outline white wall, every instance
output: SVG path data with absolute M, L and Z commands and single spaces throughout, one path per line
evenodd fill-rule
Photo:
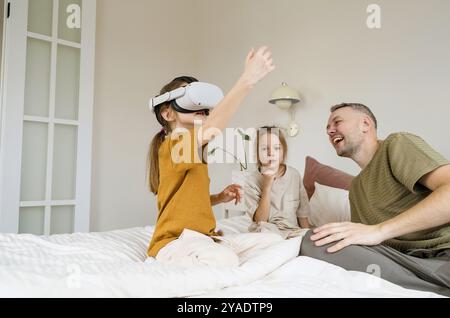
M 353 0 L 203 0 L 141 1 L 99 0 L 98 28 L 94 157 L 92 230 L 101 230 L 153 223 L 157 214 L 154 201 L 144 187 L 145 153 L 150 136 L 157 131 L 156 121 L 144 106 L 148 98 L 173 76 L 185 73 L 193 74 L 202 80 L 216 83 L 228 91 L 241 72 L 244 57 L 250 47 L 266 44 L 273 50 L 277 69 L 254 89 L 229 126 L 243 127 L 287 123 L 288 115 L 267 102 L 272 90 L 284 81 L 297 88 L 303 97 L 296 116 L 301 126 L 300 136 L 289 140 L 289 163 L 303 172 L 305 155 L 310 155 L 327 164 L 355 173 L 359 170 L 351 160 L 337 157 L 328 143 L 325 128 L 330 106 L 344 101 L 361 102 L 371 107 L 379 121 L 379 134 L 381 139 L 396 131 L 410 131 L 418 134 L 450 159 L 450 148 L 444 126 L 450 115 L 450 44 L 447 37 L 450 32 L 450 2 L 442 0 L 381 0 L 375 1 Z M 231 166 L 211 165 L 212 192 L 220 190 L 230 181 Z M 382 8 L 382 29 L 372 31 L 366 27 L 367 5 L 376 2 Z M 150 13 L 152 7 L 163 9 L 178 9 L 169 16 Z M 163 34 L 170 34 L 170 41 L 164 39 Z
M 147 150 L 152 137 L 159 129 L 154 116 L 147 107 L 149 97 L 158 93 L 163 84 L 179 74 L 194 74 L 196 69 L 197 47 L 194 38 L 183 35 L 190 28 L 197 29 L 196 24 L 192 22 L 191 15 L 185 12 L 193 12 L 190 1 L 168 0 L 98 0 L 97 16 L 96 70 L 95 87 L 93 157 L 91 220 L 91 231 L 101 231 L 155 223 L 157 212 L 155 199 L 146 188 L 145 171 Z

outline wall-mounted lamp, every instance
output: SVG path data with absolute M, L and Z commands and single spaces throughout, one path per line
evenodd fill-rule
M 300 101 L 300 97 L 298 92 L 289 86 L 284 81 L 280 87 L 279 87 L 273 92 L 269 102 L 276 105 L 282 109 L 290 111 L 290 125 L 286 128 L 289 136 L 293 137 L 297 135 L 299 131 L 299 127 L 295 120 L 295 111 L 292 106 Z

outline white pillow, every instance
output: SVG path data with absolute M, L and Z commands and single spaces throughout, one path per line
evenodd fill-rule
M 310 222 L 311 223 L 316 226 L 321 226 L 328 223 L 339 222 L 345 222 L 350 221 L 351 217 L 350 211 L 349 194 L 347 190 L 326 186 L 315 182 L 315 191 L 310 200 L 310 204 L 311 214 L 309 218 Z

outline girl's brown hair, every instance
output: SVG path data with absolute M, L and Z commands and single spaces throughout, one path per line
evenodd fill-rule
M 280 141 L 283 148 L 283 157 L 281 163 L 283 165 L 287 156 L 287 151 L 288 151 L 286 139 L 285 139 L 284 135 L 279 127 L 273 126 L 264 126 L 259 128 L 258 129 L 256 139 L 256 147 L 257 161 L 257 165 L 258 169 L 261 168 L 262 164 L 260 160 L 259 154 L 259 150 L 260 136 L 267 134 L 273 134 L 278 136 Z
M 162 128 L 153 138 L 149 147 L 147 158 L 147 180 L 150 191 L 156 195 L 157 194 L 160 181 L 159 166 L 159 160 L 158 156 L 160 147 L 164 141 L 166 136 L 171 132 L 171 128 L 168 122 L 163 117 L 161 113 L 165 109 L 171 106 L 171 102 L 168 102 L 155 107 L 154 111 L 157 121 L 161 124 Z M 163 87 L 160 92 L 160 95 L 166 93 L 190 83 L 199 81 L 193 77 L 187 76 L 182 76 L 174 79 Z

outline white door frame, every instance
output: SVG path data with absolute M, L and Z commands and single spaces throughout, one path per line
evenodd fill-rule
M 16 1 L 10 0 L 14 8 L 14 12 L 6 22 L 5 52 L 4 79 L 2 102 L 2 115 L 0 161 L 1 165 L 0 170 L 0 232 L 18 232 L 19 221 L 20 183 L 21 165 L 22 141 L 22 129 L 17 129 L 23 125 L 25 81 L 26 53 L 26 40 L 27 24 L 22 21 L 27 21 L 28 1 Z
M 81 34 L 82 44 L 80 60 L 80 81 L 79 104 L 79 117 L 78 138 L 76 192 L 77 203 L 75 209 L 74 232 L 89 232 L 90 218 L 91 175 L 92 151 L 92 138 L 93 134 L 92 130 L 94 99 L 95 52 L 96 10 L 96 0 L 83 0 L 82 5 L 82 25 Z
M 75 200 L 56 202 L 49 201 L 20 203 L 20 185 L 23 123 L 24 119 L 36 120 L 40 118 L 24 117 L 24 103 L 27 36 L 35 37 L 27 31 L 28 9 L 28 0 L 9 0 L 11 4 L 11 15 L 7 21 L 5 42 L 4 87 L 2 102 L 0 152 L 0 232 L 18 233 L 19 227 L 19 210 L 20 206 L 64 205 L 68 203 L 75 206 L 74 221 L 74 232 L 89 232 L 92 139 L 92 125 L 94 93 L 95 34 L 96 0 L 83 0 L 82 9 L 81 44 L 71 44 L 81 48 L 80 57 L 79 117 L 77 121 L 64 121 L 65 124 L 72 124 L 78 126 Z M 55 76 L 56 50 L 56 40 L 52 44 L 52 76 Z M 49 209 L 46 209 L 46 234 L 48 234 L 49 215 Z M 53 138 L 53 124 L 49 125 L 49 138 Z M 59 44 L 72 45 L 66 41 L 58 40 Z M 47 160 L 52 160 L 52 149 L 47 149 L 50 156 Z M 47 179 L 52 177 L 50 169 L 47 169 Z M 53 21 L 57 21 L 58 15 L 55 9 Z M 52 192 L 47 185 L 46 198 Z M 54 106 L 54 99 L 50 104 L 50 111 Z M 54 7 L 58 5 L 58 0 L 54 0 Z M 54 84 L 51 90 L 54 98 Z

